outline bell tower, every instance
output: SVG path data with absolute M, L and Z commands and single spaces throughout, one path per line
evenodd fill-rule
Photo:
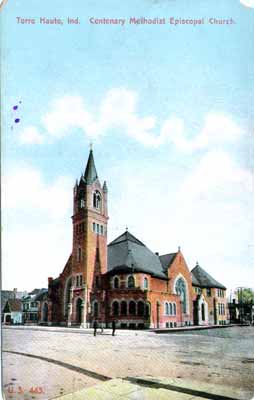
M 101 282 L 101 275 L 107 271 L 107 223 L 108 219 L 107 198 L 107 186 L 105 181 L 102 186 L 99 180 L 94 161 L 93 151 L 91 148 L 89 155 L 85 171 L 81 176 L 80 180 L 75 183 L 73 195 L 73 214 L 72 218 L 73 226 L 72 267 L 72 273 L 74 285 L 74 297 L 76 292 L 83 299 L 82 324 L 85 326 L 89 320 L 89 315 L 91 307 L 90 301 L 92 292 L 93 292 L 95 283 Z

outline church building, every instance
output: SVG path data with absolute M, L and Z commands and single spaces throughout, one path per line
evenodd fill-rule
M 108 201 L 108 191 L 106 182 L 101 185 L 97 173 L 92 149 L 90 152 L 85 171 L 76 183 L 73 192 L 73 205 L 72 228 L 73 234 L 72 251 L 63 270 L 57 279 L 48 278 L 48 294 L 40 301 L 39 320 L 41 324 L 88 327 L 92 326 L 94 319 L 103 327 L 111 326 L 114 319 L 117 327 L 133 329 L 152 328 L 171 328 L 186 325 L 194 325 L 223 324 L 227 322 L 226 311 L 226 288 L 214 279 L 198 265 L 190 272 L 180 248 L 175 252 L 162 255 L 153 252 L 141 241 L 127 230 L 113 241 L 107 245 Z

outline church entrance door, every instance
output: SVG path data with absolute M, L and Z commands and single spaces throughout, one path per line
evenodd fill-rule
M 82 299 L 78 298 L 78 299 L 76 303 L 76 322 L 79 324 L 81 324 L 82 310 Z

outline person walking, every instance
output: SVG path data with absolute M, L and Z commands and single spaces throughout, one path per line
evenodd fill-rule
M 115 336 L 116 325 L 116 321 L 114 319 L 112 322 L 112 336 Z
M 96 320 L 95 319 L 93 324 L 94 332 L 94 336 L 96 336 L 98 325 Z

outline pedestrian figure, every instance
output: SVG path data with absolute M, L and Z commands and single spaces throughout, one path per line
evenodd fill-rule
M 112 336 L 116 335 L 115 334 L 116 326 L 116 322 L 117 321 L 113 320 L 112 325 Z
M 98 325 L 96 319 L 93 324 L 94 332 L 94 336 L 96 336 Z

